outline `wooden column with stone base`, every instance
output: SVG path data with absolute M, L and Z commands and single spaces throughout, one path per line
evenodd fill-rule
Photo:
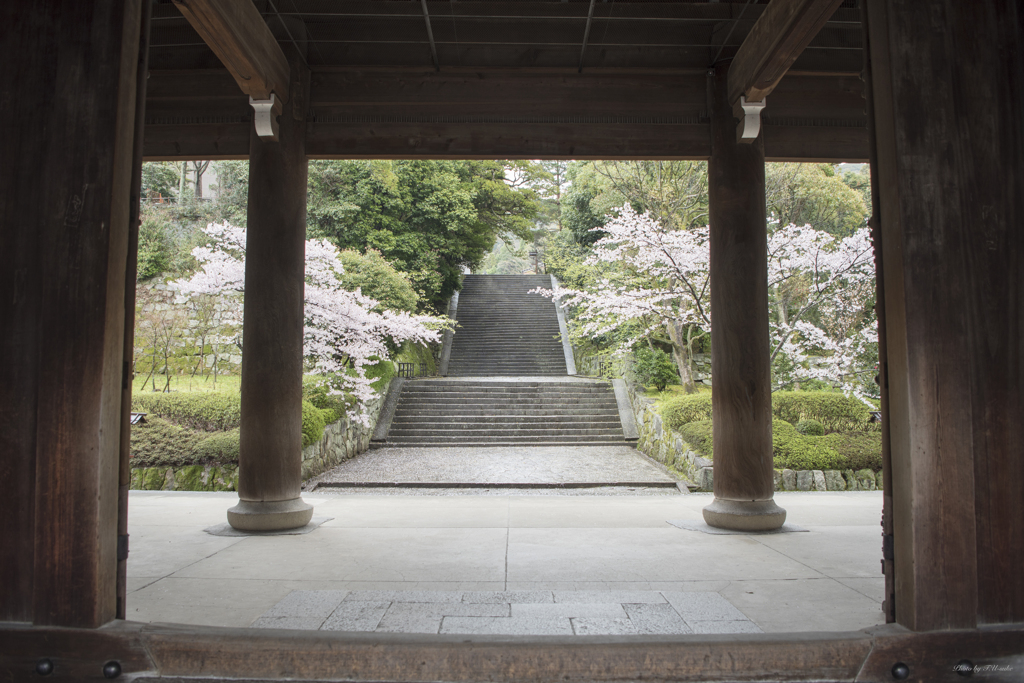
M 242 365 L 238 504 L 227 511 L 228 521 L 236 529 L 258 531 L 298 528 L 309 523 L 314 508 L 301 499 L 302 379 L 303 321 L 307 168 L 303 96 L 296 96 L 295 89 L 304 87 L 305 80 L 299 68 L 293 64 L 292 95 L 279 118 L 279 142 L 258 138 L 254 127 L 251 132 Z
M 709 97 L 711 108 L 712 154 L 709 162 L 710 288 L 713 315 L 712 340 L 714 479 L 714 501 L 703 510 L 704 519 L 710 526 L 738 530 L 772 530 L 783 525 L 787 513 L 773 502 L 772 425 L 768 326 L 767 251 L 763 135 L 751 143 L 736 143 L 736 123 L 726 94 L 728 63 L 718 65 L 709 79 Z

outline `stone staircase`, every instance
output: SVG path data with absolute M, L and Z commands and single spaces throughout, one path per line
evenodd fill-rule
M 513 276 L 466 275 L 456 311 L 459 327 L 453 338 L 446 379 L 410 379 L 403 384 L 385 437 L 372 446 L 572 446 L 626 444 L 614 392 L 609 383 L 568 376 L 555 306 L 550 299 L 528 292 L 536 287 L 551 287 L 550 276 Z
M 551 288 L 551 277 L 546 275 L 507 276 L 497 275 L 466 275 L 460 295 L 457 312 L 458 328 L 454 334 L 448 367 L 448 376 L 567 376 L 567 371 L 555 305 L 550 299 L 527 292 L 538 287 Z
M 614 393 L 609 383 L 595 381 L 544 381 L 423 379 L 407 381 L 404 385 L 386 439 L 388 446 L 578 446 L 620 444 L 625 442 Z

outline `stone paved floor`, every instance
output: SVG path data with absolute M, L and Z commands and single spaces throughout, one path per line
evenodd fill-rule
M 692 631 L 702 627 L 668 596 L 678 593 L 716 593 L 764 632 L 859 630 L 881 622 L 882 578 L 879 573 L 881 492 L 778 493 L 775 500 L 788 511 L 788 523 L 807 528 L 809 532 L 763 536 L 711 535 L 675 527 L 668 520 L 701 520 L 701 509 L 713 499 L 708 493 L 643 496 L 518 496 L 303 495 L 326 522 L 305 535 L 228 537 L 208 535 L 206 528 L 224 523 L 226 510 L 238 501 L 233 493 L 134 491 L 130 492 L 127 617 L 134 621 L 248 627 L 295 593 L 327 593 L 313 598 L 325 621 L 362 608 L 385 610 L 373 628 L 390 612 L 446 621 L 449 628 L 486 625 L 454 619 L 514 619 L 512 599 L 506 616 L 447 615 L 444 608 L 411 607 L 404 601 L 424 591 L 445 594 L 443 600 L 471 604 L 465 594 L 479 592 L 545 594 L 532 608 L 538 620 L 544 605 L 602 603 L 605 615 L 561 614 L 548 617 L 567 627 L 587 628 L 585 619 L 620 619 L 619 608 L 634 628 L 646 628 L 639 612 L 661 609 L 661 618 L 672 619 L 666 607 L 646 607 L 634 591 L 669 604 Z M 580 592 L 598 592 L 600 596 L 584 599 Z
M 252 627 L 359 632 L 502 635 L 637 635 L 759 633 L 763 631 L 719 593 L 704 591 L 679 592 L 665 591 L 363 591 L 294 591 L 254 621 Z
M 674 482 L 678 480 L 663 467 L 628 445 L 578 447 L 432 447 L 424 448 L 390 447 L 365 452 L 307 483 L 307 490 L 315 490 L 316 485 L 325 482 L 423 482 L 446 483 L 602 483 L 625 482 Z

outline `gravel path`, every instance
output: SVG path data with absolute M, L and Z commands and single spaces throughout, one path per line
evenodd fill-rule
M 480 489 L 485 489 L 487 484 L 531 484 L 628 483 L 632 484 L 669 483 L 678 481 L 666 469 L 627 445 L 578 447 L 470 447 L 412 448 L 394 447 L 368 451 L 306 482 L 306 491 L 326 482 L 406 482 L 448 484 L 481 484 Z M 381 493 L 388 489 L 372 489 Z

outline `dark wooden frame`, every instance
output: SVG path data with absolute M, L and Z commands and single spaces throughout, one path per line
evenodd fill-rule
M 50 660 L 59 680 L 98 680 L 107 661 L 140 680 L 292 679 L 297 680 L 716 680 L 897 681 L 905 665 L 909 681 L 961 680 L 956 666 L 991 666 L 983 680 L 1018 681 L 1024 666 L 1024 560 L 1022 376 L 1024 301 L 1024 201 L 1019 160 L 1024 157 L 1024 73 L 1020 4 L 1010 0 L 968 5 L 954 0 L 868 0 L 878 237 L 882 255 L 886 365 L 882 370 L 892 457 L 886 502 L 893 542 L 896 624 L 854 633 L 576 639 L 358 635 L 152 625 L 113 621 L 116 542 L 116 465 L 110 435 L 118 432 L 123 274 L 127 262 L 129 173 L 139 3 L 135 0 L 104 0 L 92 4 L 55 0 L 52 25 L 37 15 L 33 30 L 57 47 L 76 21 L 90 26 L 90 42 L 72 41 L 60 58 L 98 63 L 85 77 L 54 71 L 35 53 L 9 76 L 0 115 L 12 151 L 28 165 L 29 184 L 6 170 L 2 208 L 5 226 L 28 220 L 30 228 L 7 232 L 1 273 L 5 321 L 4 351 L 22 362 L 0 365 L 5 448 L 11 453 L 38 453 L 30 464 L 4 454 L 5 479 L 17 493 L 0 501 L 3 523 L 35 534 L 15 533 L 3 548 L 0 665 L 10 680 L 31 679 L 40 660 Z M 459 146 L 458 139 L 486 129 L 500 142 L 494 123 L 389 124 L 392 156 L 410 156 L 394 147 L 408 124 L 428 136 L 416 155 L 465 157 L 501 149 L 537 156 L 578 156 L 565 140 L 595 140 L 626 121 L 611 119 L 572 138 L 568 123 L 551 123 L 538 138 L 523 120 L 510 124 L 519 137 L 511 143 Z M 327 130 L 317 155 L 356 157 L 380 152 L 380 146 L 357 144 L 376 124 L 333 123 L 352 127 L 353 146 Z M 8 5 L 2 18 L 16 39 L 0 41 L 11 64 L 39 45 L 18 43 L 22 6 Z M 226 135 L 196 152 L 206 158 L 243 154 L 225 143 L 242 122 L 196 124 L 223 127 Z M 28 145 L 46 139 L 49 121 L 76 143 L 72 148 L 48 147 L 36 156 Z M 34 213 L 14 213 L 20 194 L 50 198 Z M 13 91 L 23 106 L 52 118 L 25 121 L 14 107 Z M 58 98 L 32 84 L 40 74 L 58 86 Z M 68 343 L 68 326 L 91 344 L 87 349 Z M 695 132 L 688 155 L 676 149 L 665 157 L 698 157 Z M 55 312 L 27 322 L 24 311 L 49 308 Z M 42 343 L 58 366 L 40 366 Z M 43 248 L 56 248 L 63 258 L 33 257 Z M 640 151 L 642 146 L 622 149 L 624 158 L 648 156 Z M 160 143 L 180 158 L 173 134 Z M 39 263 L 42 273 L 27 273 L 18 263 Z M 594 145 L 591 155 L 609 157 L 610 147 Z M 80 402 L 60 401 L 63 391 Z M 778 102 L 785 79 L 772 95 Z

